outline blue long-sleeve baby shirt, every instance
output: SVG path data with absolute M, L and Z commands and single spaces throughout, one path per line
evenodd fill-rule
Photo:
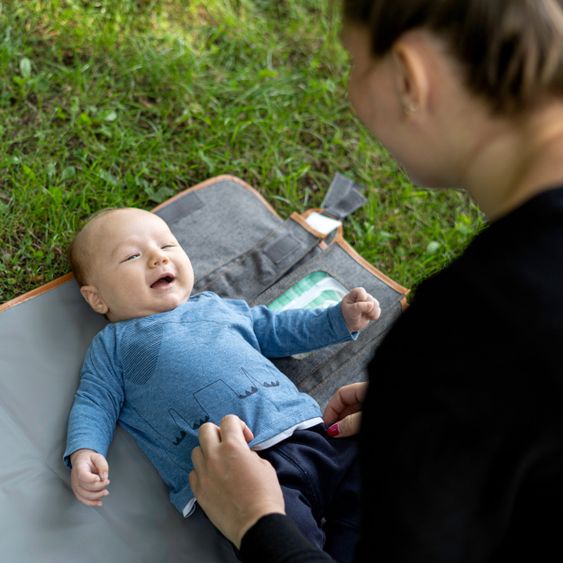
M 273 312 L 263 306 L 250 308 L 244 301 L 223 299 L 208 291 L 192 297 L 184 304 L 171 311 L 107 325 L 94 339 L 87 353 L 69 421 L 65 463 L 70 466 L 69 456 L 78 449 L 89 448 L 106 456 L 117 421 L 130 433 L 157 469 L 169 489 L 171 502 L 182 512 L 187 513 L 193 504 L 193 496 L 187 479 L 192 468 L 190 451 L 198 445 L 198 429 L 206 420 L 218 424 L 225 414 L 237 414 L 251 428 L 255 436 L 250 446 L 257 449 L 268 447 L 290 435 L 297 428 L 303 428 L 321 421 L 320 408 L 314 399 L 298 390 L 267 358 L 287 356 L 355 338 L 346 326 L 339 305 L 326 309 Z

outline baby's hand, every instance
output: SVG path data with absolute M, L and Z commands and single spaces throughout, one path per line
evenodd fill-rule
M 110 494 L 107 488 L 110 482 L 108 478 L 109 466 L 104 456 L 92 450 L 86 449 L 81 449 L 74 452 L 70 458 L 72 466 L 71 477 L 71 487 L 77 499 L 88 506 L 102 506 L 101 498 Z
M 341 308 L 344 319 L 348 328 L 352 332 L 362 330 L 368 325 L 370 321 L 378 319 L 381 313 L 379 302 L 372 296 L 366 292 L 364 288 L 359 287 L 351 290 L 348 294 L 344 296 L 341 302 Z

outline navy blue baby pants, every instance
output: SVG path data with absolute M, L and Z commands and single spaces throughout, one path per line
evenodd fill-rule
M 349 563 L 353 558 L 359 530 L 360 507 L 359 503 L 360 483 L 357 459 L 357 440 L 353 438 L 332 438 L 327 436 L 322 424 L 309 429 L 297 431 L 289 438 L 266 450 L 256 452 L 263 458 L 269 461 L 275 469 L 284 495 L 286 514 L 291 517 L 309 541 L 332 556 L 338 563 Z

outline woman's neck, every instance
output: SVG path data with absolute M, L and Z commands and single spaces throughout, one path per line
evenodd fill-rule
M 522 204 L 536 194 L 549 188 L 563 185 L 563 102 L 557 102 L 522 119 L 504 119 L 484 128 L 468 158 L 464 184 L 469 192 L 490 220 L 498 218 Z

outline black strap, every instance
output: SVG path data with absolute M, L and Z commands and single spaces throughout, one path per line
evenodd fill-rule
M 346 177 L 339 173 L 336 173 L 322 204 L 323 213 L 339 220 L 342 220 L 366 203 L 367 199 L 362 192 L 362 187 Z

